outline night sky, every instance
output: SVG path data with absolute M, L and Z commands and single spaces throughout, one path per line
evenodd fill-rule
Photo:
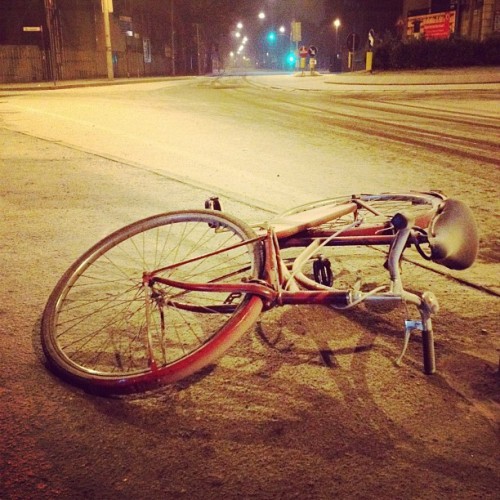
M 341 21 L 340 33 L 344 38 L 351 32 L 356 32 L 364 39 L 370 29 L 374 29 L 377 34 L 381 37 L 389 33 L 395 34 L 396 30 L 395 26 L 398 19 L 402 15 L 403 0 L 235 0 L 236 4 L 245 5 L 247 9 L 250 1 L 256 12 L 261 9 L 268 15 L 268 21 L 276 25 L 281 24 L 289 25 L 290 21 L 294 19 L 302 22 L 304 30 L 309 38 L 318 38 L 324 40 L 333 35 L 332 21 L 338 17 Z
M 302 22 L 304 35 L 306 43 L 330 44 L 333 33 L 332 21 L 338 17 L 341 21 L 340 33 L 342 40 L 351 32 L 357 32 L 363 40 L 367 35 L 368 30 L 373 28 L 380 37 L 389 32 L 395 32 L 395 24 L 402 11 L 403 0 L 231 0 L 228 5 L 228 0 L 192 0 L 194 4 L 204 4 L 212 6 L 207 12 L 211 12 L 219 6 L 218 12 L 226 12 L 229 5 L 233 18 L 240 10 L 248 28 L 256 30 L 264 27 L 258 25 L 257 14 L 261 9 L 267 13 L 266 24 L 277 26 L 282 24 L 289 28 L 290 22 L 294 19 Z M 22 33 L 19 26 L 40 24 L 40 19 L 44 19 L 42 0 L 0 0 L 0 43 L 38 43 L 35 39 L 31 40 L 35 35 Z M 115 0 L 116 10 L 124 6 L 132 7 L 141 0 Z M 166 0 L 149 0 L 149 5 L 154 6 L 157 1 L 165 8 Z M 191 0 L 173 0 L 178 8 Z M 78 4 L 92 6 L 92 0 L 78 0 Z M 67 0 L 59 0 L 61 4 L 67 6 L 73 4 Z M 211 23 L 207 16 L 207 26 Z
M 379 30 L 389 29 L 393 28 L 393 21 L 401 15 L 403 6 L 403 0 L 234 0 L 234 3 L 247 6 L 249 2 L 253 3 L 256 10 L 262 9 L 278 20 L 294 19 L 319 25 L 331 22 L 334 18 L 347 19 L 351 22 L 357 20 L 359 24 L 370 23 Z

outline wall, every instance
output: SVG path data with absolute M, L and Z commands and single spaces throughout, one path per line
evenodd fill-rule
M 42 0 L 8 0 L 0 0 L 0 81 L 18 83 L 22 82 L 100 78 L 107 78 L 103 15 L 100 0 L 58 0 L 52 4 L 55 8 L 45 16 Z M 120 28 L 120 11 L 110 15 L 114 66 L 114 77 L 160 76 L 171 74 L 172 64 L 165 51 L 168 29 L 165 25 L 167 17 L 164 2 L 148 0 L 134 2 L 135 10 L 122 12 L 134 20 L 134 36 L 127 36 Z M 143 39 L 150 39 L 150 62 L 145 62 Z M 23 26 L 41 26 L 42 32 L 23 32 Z M 51 31 L 47 30 L 47 18 L 51 19 Z M 132 5 L 125 1 L 125 6 Z

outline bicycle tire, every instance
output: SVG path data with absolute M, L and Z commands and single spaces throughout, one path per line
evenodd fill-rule
M 60 279 L 49 298 L 43 313 L 41 327 L 42 345 L 50 367 L 61 377 L 89 391 L 107 394 L 123 394 L 143 391 L 180 380 L 202 369 L 224 353 L 257 318 L 262 308 L 262 299 L 248 294 L 235 294 L 181 290 L 159 284 L 152 286 L 143 284 L 143 273 L 184 261 L 188 262 L 163 272 L 159 275 L 179 280 L 203 282 L 238 282 L 244 277 L 259 278 L 263 267 L 260 242 L 256 241 L 234 248 L 237 244 L 255 238 L 255 232 L 247 225 L 236 218 L 209 209 L 166 213 L 143 219 L 116 231 L 96 244 L 79 258 Z

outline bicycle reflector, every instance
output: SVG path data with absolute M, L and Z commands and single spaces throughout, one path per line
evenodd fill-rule
M 428 238 L 431 251 L 431 260 L 444 266 L 450 269 L 458 270 L 462 270 L 471 266 L 475 260 L 478 252 L 478 233 L 476 224 L 472 212 L 463 202 L 452 199 L 447 199 L 440 206 L 431 223 L 428 234 Z

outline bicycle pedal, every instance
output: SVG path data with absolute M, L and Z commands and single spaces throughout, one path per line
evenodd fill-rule
M 206 200 L 205 201 L 205 209 L 209 210 L 222 211 L 222 205 L 218 196 L 213 196 Z M 217 233 L 220 228 L 220 224 L 219 224 L 215 222 L 207 224 L 209 227 L 216 230 Z
M 331 267 L 331 263 L 329 259 L 320 254 L 315 259 L 313 263 L 313 267 L 314 279 L 318 283 L 332 288 L 334 279 L 334 274 Z
M 218 211 L 222 211 L 222 205 L 220 200 L 218 196 L 212 196 L 205 201 L 205 209 L 215 210 Z

